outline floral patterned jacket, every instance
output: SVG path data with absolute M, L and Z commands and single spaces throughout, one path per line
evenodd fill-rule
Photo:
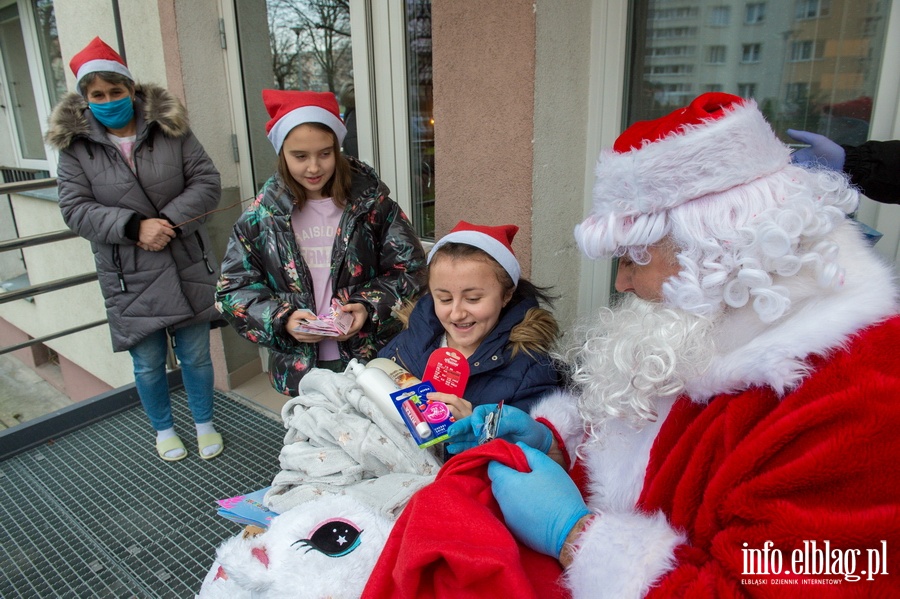
M 289 397 L 297 394 L 299 381 L 317 362 L 318 345 L 297 342 L 285 329 L 286 320 L 294 310 L 304 308 L 317 314 L 310 272 L 298 249 L 291 226 L 292 198 L 277 173 L 267 181 L 253 202 L 236 222 L 224 257 L 216 294 L 216 307 L 243 337 L 269 349 L 269 379 L 275 389 Z M 353 170 L 351 198 L 344 209 L 334 241 L 331 266 L 334 285 L 333 293 L 343 303 L 360 303 L 367 307 L 369 318 L 357 336 L 339 344 L 342 361 L 346 362 L 353 357 L 366 360 L 376 357 L 378 350 L 403 328 L 392 311 L 404 301 L 418 295 L 424 284 L 425 253 L 406 216 L 395 202 L 388 197 L 389 190 L 368 165 L 349 157 Z

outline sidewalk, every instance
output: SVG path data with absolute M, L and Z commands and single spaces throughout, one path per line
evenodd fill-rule
M 0 430 L 13 427 L 21 423 L 47 414 L 68 406 L 72 403 L 69 397 L 62 393 L 16 358 L 8 354 L 2 354 L 0 358 Z

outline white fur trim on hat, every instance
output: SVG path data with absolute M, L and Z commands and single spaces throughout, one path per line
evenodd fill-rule
M 484 251 L 499 263 L 510 276 L 514 285 L 518 285 L 521 274 L 521 268 L 514 254 L 498 240 L 491 236 L 478 231 L 467 230 L 451 232 L 434 244 L 427 258 L 427 263 L 431 262 L 433 256 L 438 248 L 447 243 L 459 243 L 473 246 Z
M 687 202 L 730 189 L 776 173 L 790 164 L 790 149 L 776 137 L 752 99 L 726 109 L 728 114 L 694 125 L 686 125 L 684 129 L 631 151 L 619 152 L 609 149 L 601 152 L 596 168 L 592 210 L 588 217 L 574 229 L 579 248 L 590 258 L 608 257 L 621 247 L 653 244 L 666 234 L 666 212 Z
M 347 128 L 341 120 L 330 111 L 317 106 L 303 106 L 287 113 L 273 125 L 267 136 L 278 154 L 285 139 L 292 129 L 302 124 L 313 122 L 326 125 L 337 135 L 338 145 L 342 144 L 347 132 Z
M 76 77 L 76 88 L 84 76 L 90 73 L 97 72 L 113 72 L 124 76 L 132 81 L 136 81 L 127 67 L 120 62 L 112 60 L 102 59 L 96 59 L 85 62 L 78 70 Z

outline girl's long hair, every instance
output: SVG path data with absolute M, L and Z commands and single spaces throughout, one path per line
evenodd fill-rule
M 320 123 L 311 122 L 304 124 L 331 134 L 333 141 L 333 150 L 335 157 L 335 170 L 331 178 L 322 189 L 323 196 L 331 197 L 337 207 L 343 208 L 349 199 L 351 189 L 352 173 L 352 168 L 349 162 L 341 152 L 337 137 L 330 127 Z M 306 189 L 294 179 L 289 170 L 284 154 L 283 146 L 277 158 L 277 171 L 285 185 L 293 197 L 293 203 L 301 210 L 308 199 Z

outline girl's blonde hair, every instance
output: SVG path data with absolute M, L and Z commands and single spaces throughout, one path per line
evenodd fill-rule
M 322 123 L 310 122 L 304 124 L 328 133 L 332 136 L 335 159 L 335 170 L 331 178 L 322 189 L 323 196 L 331 197 L 335 205 L 342 208 L 346 205 L 350 195 L 352 178 L 352 168 L 349 162 L 341 152 L 337 137 L 332 129 Z M 283 146 L 277 158 L 277 171 L 285 185 L 293 197 L 293 204 L 302 209 L 308 199 L 306 189 L 294 179 L 289 170 L 284 154 Z

